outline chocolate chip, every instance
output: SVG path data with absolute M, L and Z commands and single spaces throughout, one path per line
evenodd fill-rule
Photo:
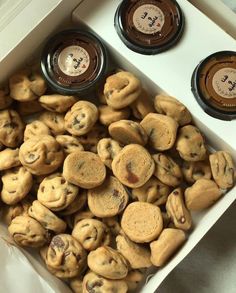
M 183 224 L 184 222 L 185 224 L 186 220 L 184 216 L 182 216 L 178 221 Z
M 41 188 L 41 192 L 44 192 L 45 188 L 43 185 Z
M 119 195 L 119 191 L 115 189 L 113 191 L 113 196 L 117 197 Z
M 97 290 L 93 288 L 97 287 L 101 287 L 103 285 L 103 281 L 101 280 L 97 280 L 99 281 L 92 282 L 90 285 L 89 280 L 86 284 L 86 290 L 90 293 L 96 293 L 97 291 Z
M 13 129 L 17 127 L 19 127 L 17 126 L 19 125 L 14 122 L 10 122 L 5 124 L 2 126 L 6 128 L 10 127 L 8 128 L 13 128 Z
M 174 195 L 178 195 L 180 193 L 176 190 L 174 191 L 173 192 Z
M 136 183 L 140 180 L 139 179 L 131 170 L 132 166 L 132 164 L 130 161 L 127 165 L 126 163 L 126 169 L 128 173 L 128 176 L 127 174 L 126 178 L 130 183 Z
M 65 243 L 64 242 L 61 238 L 60 236 L 55 236 L 52 240 L 50 244 L 50 247 L 54 247 L 63 248 L 65 247 Z
M 61 180 L 61 184 L 64 184 L 66 181 L 63 177 Z
M 191 158 L 192 157 L 195 157 L 199 154 L 195 153 L 190 153 Z

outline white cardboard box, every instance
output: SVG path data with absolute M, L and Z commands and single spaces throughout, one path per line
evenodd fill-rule
M 101 0 L 95 4 L 93 0 L 84 0 L 78 7 L 74 14 L 74 19 L 82 21 L 102 37 L 119 66 L 134 73 L 140 77 L 145 87 L 154 93 L 163 91 L 175 96 L 187 106 L 193 114 L 195 122 L 206 136 L 210 145 L 215 149 L 222 149 L 229 150 L 236 161 L 236 121 L 229 122 L 218 120 L 206 115 L 195 100 L 191 92 L 190 83 L 191 75 L 196 65 L 209 54 L 221 50 L 236 50 L 236 41 L 228 35 L 189 3 L 185 0 L 178 1 L 186 17 L 186 26 L 184 34 L 180 42 L 171 50 L 155 56 L 144 56 L 131 51 L 123 44 L 117 35 L 113 25 L 113 21 L 115 10 L 120 0 Z M 36 51 L 49 35 L 59 27 L 62 29 L 67 26 L 70 15 L 78 0 L 58 1 L 51 3 L 45 0 L 44 3 L 49 10 L 42 12 L 37 0 L 32 0 L 34 10 L 39 8 L 39 12 L 35 17 L 32 26 L 29 22 L 25 26 L 23 35 L 12 40 L 11 47 L 0 50 L 0 80 L 4 79 L 27 60 L 29 56 Z M 174 267 L 186 256 L 221 216 L 236 198 L 236 187 L 234 187 L 211 208 L 194 217 L 195 228 L 184 246 L 166 266 L 157 272 L 141 291 L 148 293 L 153 292 Z M 0 33 L 0 40 L 7 40 L 9 31 L 7 26 L 5 32 Z M 26 10 L 22 14 L 16 25 L 20 23 L 30 12 Z M 64 292 L 55 288 L 54 292 Z M 34 268 L 37 268 L 37 262 L 34 261 Z

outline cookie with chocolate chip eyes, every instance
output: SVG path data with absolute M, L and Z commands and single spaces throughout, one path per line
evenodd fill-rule
M 104 86 L 104 94 L 108 105 L 115 109 L 121 109 L 126 107 L 131 104 L 137 99 L 141 92 L 141 82 L 132 74 L 129 72 L 121 71 L 119 72 L 114 74 L 108 77 Z
M 104 138 L 100 140 L 99 141 L 97 145 L 97 151 L 99 156 L 104 164 L 111 169 L 111 164 L 115 156 L 120 152 L 122 148 L 118 142 L 110 138 Z
M 19 149 L 13 149 L 7 148 L 1 151 L 0 152 L 0 171 L 5 170 L 21 165 L 20 161 L 19 160 Z
M 12 99 L 9 95 L 9 90 L 7 86 L 5 85 L 0 85 L 0 110 L 2 110 L 8 108 L 11 104 L 13 100 Z
M 189 161 L 200 161 L 205 159 L 206 157 L 207 152 L 205 144 L 204 139 L 198 128 L 192 125 L 187 125 L 180 128 L 178 136 L 176 142 L 176 149 L 178 150 L 179 154 L 184 160 Z
M 28 139 L 44 135 L 51 135 L 49 127 L 44 123 L 38 120 L 36 120 L 26 125 L 24 133 L 24 141 L 28 140 Z
M 128 274 L 128 264 L 126 260 L 122 255 L 122 254 L 108 246 L 102 246 L 90 252 L 88 256 L 88 267 L 93 271 L 103 277 L 108 278 L 113 280 L 122 279 Z
M 65 155 L 67 155 L 73 152 L 78 151 L 83 151 L 84 149 L 83 145 L 79 142 L 78 138 L 68 135 L 57 135 L 56 138 L 57 142 L 61 145 L 64 151 Z
M 78 188 L 78 187 L 70 183 L 61 175 L 57 173 L 55 173 L 45 178 L 40 184 L 38 191 L 37 197 L 40 202 L 41 203 L 46 207 L 53 211 L 60 211 L 68 207 L 75 199 L 78 194 L 79 189 Z
M 65 127 L 64 115 L 59 113 L 47 111 L 45 111 L 39 116 L 39 120 L 43 122 L 43 123 L 47 125 L 53 135 L 59 135 L 64 134 L 66 130 Z
M 21 166 L 22 167 L 16 167 L 12 169 L 8 170 L 6 170 L 3 174 L 2 178 L 3 186 L 1 194 L 1 198 L 4 203 L 11 205 L 15 204 L 23 199 L 29 192 L 32 186 L 33 182 L 32 176 L 30 172 L 25 168 Z
M 124 119 L 128 119 L 130 115 L 130 110 L 128 107 L 121 109 L 117 110 L 107 105 L 101 105 L 98 107 L 99 113 L 99 119 L 100 123 L 107 126 L 114 122 Z
M 10 234 L 16 243 L 21 246 L 30 247 L 41 247 L 47 243 L 49 239 L 49 235 L 48 233 L 42 226 L 39 222 L 32 218 L 28 216 L 24 215 L 25 216 L 18 216 L 13 219 L 9 227 L 8 226 L 8 230 Z
M 80 101 L 76 103 L 75 103 L 70 110 L 66 113 L 65 118 L 65 126 L 67 131 L 73 135 L 77 135 L 78 136 L 83 135 L 89 132 L 92 128 L 96 122 L 98 118 L 98 111 L 97 107 L 93 104 L 87 101 Z
M 91 251 L 96 249 L 100 246 L 107 245 L 111 244 L 110 243 L 111 238 L 108 227 L 105 224 L 98 220 L 94 219 L 84 219 L 80 221 L 74 226 L 72 233 L 72 236 L 79 241 L 82 246 L 87 250 Z
M 27 140 L 21 145 L 19 153 L 19 157 L 21 164 L 27 168 L 32 174 L 37 175 L 42 175 L 49 174 L 55 171 L 61 164 L 64 158 L 63 152 L 60 146 L 54 137 L 47 135 L 39 137 L 35 137 Z
M 112 176 L 109 176 L 102 185 L 99 186 L 88 191 L 88 205 L 93 214 L 98 217 L 111 217 L 116 215 L 122 212 L 126 206 L 128 202 L 129 197 L 127 192 L 123 186 L 118 179 Z
M 83 280 L 82 287 L 83 285 L 83 291 L 81 291 L 81 293 L 102 292 L 110 292 L 123 293 L 127 293 L 128 291 L 128 287 L 125 281 L 123 280 L 113 280 L 105 278 L 91 271 L 90 272 L 86 274 Z
M 57 94 L 53 94 L 49 95 L 44 95 L 39 98 L 39 101 L 42 107 L 50 111 L 54 112 L 63 113 L 67 111 L 76 101 L 76 98 L 73 96 L 68 96 Z
M 68 234 L 60 234 L 53 237 L 48 249 L 46 256 L 46 264 L 49 271 L 53 274 L 59 278 L 72 278 L 78 276 L 82 271 L 86 269 L 86 260 L 87 256 L 86 252 L 79 242 L 75 238 Z
M 5 146 L 9 147 L 14 148 L 20 145 L 23 139 L 24 124 L 21 119 L 19 115 L 16 111 L 12 110 L 4 110 L 0 111 L 0 143 L 1 143 Z

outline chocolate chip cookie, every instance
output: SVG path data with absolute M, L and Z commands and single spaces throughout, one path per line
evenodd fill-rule
M 47 110 L 54 112 L 63 113 L 67 111 L 76 101 L 76 98 L 73 96 L 68 96 L 57 94 L 52 94 L 50 95 L 44 95 L 39 98 L 39 103 L 40 101 L 41 106 Z
M 1 151 L 0 152 L 0 171 L 6 170 L 17 166 L 21 165 L 20 161 L 19 160 L 19 149 L 13 149 L 7 148 Z
M 26 125 L 24 133 L 24 141 L 28 140 L 28 139 L 45 135 L 51 135 L 51 134 L 50 130 L 46 124 L 38 120 L 36 120 Z
M 41 115 L 40 113 L 39 120 L 41 121 L 48 126 L 48 127 L 53 135 L 57 136 L 58 135 L 64 134 L 66 130 L 65 127 L 64 115 L 59 113 L 47 111 L 44 111 Z
M 184 161 L 182 168 L 183 173 L 185 180 L 189 183 L 193 183 L 197 180 L 203 178 L 207 179 L 211 179 L 211 170 L 210 165 L 208 160 L 206 160 L 204 161 L 190 162 Z
M 128 274 L 124 279 L 128 286 L 128 292 L 137 292 L 137 288 L 142 280 L 143 280 L 144 276 L 144 274 L 143 270 L 140 270 L 136 269 L 134 270 L 130 270 Z
M 55 137 L 57 142 L 60 144 L 64 151 L 64 154 L 67 155 L 73 152 L 78 151 L 83 151 L 84 149 L 83 145 L 81 144 L 77 138 L 69 135 L 59 135 Z
M 142 89 L 141 93 L 139 96 L 130 106 L 132 110 L 132 113 L 135 118 L 139 120 L 142 120 L 147 114 L 155 112 L 154 105 L 153 107 L 153 102 L 146 90 Z
M 82 209 L 83 209 L 87 202 L 87 190 L 80 190 L 79 193 L 71 203 L 64 209 L 60 211 L 60 215 L 65 216 L 70 215 L 76 213 Z
M 111 165 L 114 158 L 121 150 L 122 148 L 118 142 L 117 141 L 110 138 L 104 138 L 100 140 L 99 141 L 97 145 L 97 152 L 102 161 L 105 165 L 111 169 Z
M 108 126 L 112 123 L 123 119 L 128 119 L 130 115 L 130 110 L 128 107 L 120 109 L 114 109 L 111 107 L 107 105 L 101 105 L 98 107 L 99 113 L 99 119 L 100 123 L 106 126 Z

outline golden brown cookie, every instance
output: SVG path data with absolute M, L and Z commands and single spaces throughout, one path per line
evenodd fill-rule
M 95 216 L 88 208 L 87 210 L 83 210 L 76 213 L 75 213 L 73 221 L 73 227 L 80 221 L 84 219 L 91 219 L 95 217 Z
M 34 101 L 22 102 L 16 102 L 16 108 L 18 113 L 22 116 L 26 116 L 30 115 L 43 111 L 44 109 L 41 105 L 38 100 L 32 100 Z
M 141 202 L 146 202 L 151 203 L 158 206 L 164 204 L 166 201 L 171 189 L 170 188 L 169 186 L 163 183 L 153 176 L 142 186 L 141 187 L 132 189 L 132 198 Z
M 180 184 L 182 180 L 182 173 L 181 169 L 175 161 L 169 156 L 165 155 L 163 153 L 159 153 L 152 156 L 155 162 L 155 166 L 156 166 L 154 174 L 160 181 L 169 186 L 175 187 L 179 185 L 181 185 Z
M 117 110 L 107 105 L 101 105 L 98 107 L 99 113 L 99 120 L 101 124 L 108 126 L 112 123 L 123 119 L 128 119 L 130 115 L 130 110 L 128 107 L 121 109 Z
M 0 110 L 1 110 L 5 109 L 9 107 L 13 101 L 11 97 L 9 95 L 9 90 L 7 85 L 0 85 Z
M 185 180 L 189 183 L 193 183 L 197 180 L 203 178 L 207 179 L 211 179 L 211 170 L 210 165 L 208 160 L 206 160 L 204 161 L 190 162 L 184 161 L 182 168 L 183 173 Z
M 27 140 L 21 145 L 19 153 L 19 157 L 21 164 L 27 168 L 32 174 L 38 175 L 42 175 L 49 174 L 55 171 L 61 165 L 64 158 L 63 152 L 60 146 L 53 136 L 45 135 L 44 136 L 32 138 Z
M 56 136 L 59 135 L 64 134 L 66 130 L 65 127 L 64 115 L 59 113 L 47 111 L 45 111 L 39 116 L 39 120 L 46 124 L 50 130 L 52 134 Z
M 161 114 L 164 114 L 171 117 L 181 126 L 191 123 L 192 118 L 190 113 L 186 107 L 179 101 L 173 97 L 160 94 L 155 97 L 154 102 L 154 106 L 157 112 Z
M 93 251 L 90 252 L 88 256 L 88 266 L 91 270 L 100 275 L 103 277 L 108 278 L 113 280 L 122 279 L 128 274 L 128 265 L 126 259 L 117 251 L 113 249 L 108 246 L 102 246 Z
M 117 235 L 116 240 L 117 250 L 127 259 L 132 269 L 136 269 L 147 268 L 151 266 L 152 264 L 150 260 L 151 254 L 148 248 L 145 247 L 130 240 L 127 236 L 123 235 Z
M 231 156 L 228 152 L 222 151 L 217 151 L 209 156 L 210 164 L 213 177 L 215 181 L 219 187 L 225 189 L 233 187 L 235 180 L 235 169 L 232 157 Z
M 3 186 L 1 194 L 1 198 L 3 202 L 9 205 L 13 205 L 17 203 L 23 199 L 29 192 L 32 186 L 33 182 L 32 176 L 29 171 L 27 171 L 25 167 L 20 166 L 22 167 L 16 167 L 12 169 L 7 170 L 3 173 L 2 178 Z
M 18 245 L 28 247 L 41 247 L 46 244 L 49 238 L 47 231 L 43 228 L 41 224 L 34 219 L 28 216 L 24 215 L 25 216 L 18 216 L 13 219 L 9 227 L 8 226 L 8 230 L 10 234 Z
M 49 271 L 53 274 L 59 278 L 72 278 L 78 276 L 82 271 L 86 269 L 86 259 L 87 255 L 86 252 L 81 245 L 75 238 L 68 234 L 60 234 L 55 236 L 54 236 L 49 246 L 47 253 L 46 260 L 46 264 Z
M 79 194 L 77 194 L 77 195 L 73 201 L 64 209 L 60 211 L 60 215 L 65 216 L 73 214 L 78 212 L 79 211 L 86 205 L 87 201 L 87 190 L 80 190 Z
M 0 171 L 6 170 L 17 166 L 21 165 L 20 161 L 19 160 L 19 149 L 13 149 L 7 148 L 1 151 L 0 152 Z
M 151 241 L 157 238 L 161 232 L 163 227 L 163 221 L 161 212 L 159 207 L 149 203 L 141 202 L 134 202 L 129 204 L 125 210 L 122 217 L 121 222 L 121 226 L 127 236 L 133 241 L 139 243 L 146 243 Z
M 104 138 L 100 140 L 99 141 L 97 145 L 97 152 L 102 161 L 105 165 L 111 169 L 111 165 L 114 158 L 121 150 L 122 148 L 118 142 L 110 138 Z
M 96 187 L 100 185 L 104 182 L 106 175 L 106 169 L 99 156 L 90 152 L 81 151 L 77 152 L 73 152 L 67 156 L 64 162 L 63 171 L 63 175 L 67 181 L 74 184 L 87 189 Z
M 30 216 L 36 220 L 47 230 L 52 231 L 56 234 L 63 233 L 66 229 L 66 223 L 62 220 L 56 216 L 56 215 L 43 205 L 37 200 L 34 200 L 32 204 L 28 211 L 29 216 Z
M 41 106 L 47 110 L 54 112 L 63 113 L 67 111 L 76 101 L 76 98 L 73 96 L 68 96 L 57 94 L 52 94 L 50 95 L 44 95 L 39 98 L 39 103 L 40 101 Z
M 165 229 L 164 229 L 157 240 L 150 243 L 151 253 L 151 260 L 152 264 L 158 267 L 163 266 L 176 251 L 184 242 L 186 238 L 185 234 L 182 230 L 178 229 L 174 229 L 169 228 Z
M 162 151 L 170 149 L 174 145 L 176 138 L 178 126 L 178 124 L 173 118 L 160 114 L 153 113 L 149 113 L 140 123 L 140 124 L 144 129 L 146 132 L 148 136 L 149 145 L 153 148 L 159 151 Z
M 188 230 L 191 228 L 192 224 L 192 220 L 191 215 L 187 208 L 186 208 L 183 197 L 183 193 L 181 188 L 176 188 L 168 197 L 166 204 L 166 208 L 167 212 L 175 226 L 177 228 L 184 230 Z
M 108 105 L 115 109 L 121 109 L 131 104 L 137 99 L 141 92 L 141 84 L 139 80 L 132 74 L 129 72 L 121 71 L 119 72 L 114 74 L 108 77 L 104 86 L 104 94 Z
M 26 125 L 24 133 L 24 141 L 29 140 L 27 139 L 38 137 L 44 135 L 49 135 L 51 134 L 50 130 L 46 124 L 38 120 L 34 120 L 34 121 Z
M 87 101 L 80 101 L 76 103 L 75 103 L 70 110 L 66 113 L 65 118 L 65 126 L 67 131 L 73 135 L 77 135 L 78 136 L 83 135 L 89 132 L 92 128 L 96 122 L 98 118 L 98 110 L 96 106 L 92 103 Z
M 104 182 L 103 184 L 99 186 L 88 191 L 88 204 L 89 208 L 94 215 L 101 218 L 106 217 L 111 217 L 116 215 L 122 212 L 126 206 L 129 198 L 128 194 L 122 184 L 113 176 L 109 176 Z
M 47 88 L 46 83 L 42 77 L 39 73 L 34 71 L 34 72 L 28 69 L 24 69 L 16 73 L 10 77 L 9 82 L 10 92 L 10 96 L 14 99 L 20 101 L 29 101 L 37 99 L 39 95 L 40 96 L 44 94 Z
M 109 126 L 108 130 L 111 137 L 122 144 L 123 145 L 132 144 L 139 144 L 144 146 L 147 142 L 148 138 L 146 132 L 138 122 L 135 122 L 131 120 L 120 120 L 109 125 Z
M 202 210 L 209 207 L 210 206 L 214 203 L 222 196 L 222 192 L 221 191 L 215 182 L 212 180 L 201 178 L 203 179 L 198 179 L 193 185 L 185 190 L 185 199 L 186 205 L 189 210 L 198 211 Z
M 136 292 L 137 288 L 144 277 L 144 273 L 140 270 L 136 269 L 137 270 L 130 270 L 128 274 L 124 279 L 128 286 L 128 292 Z
M 154 162 L 151 156 L 147 150 L 143 146 L 136 144 L 131 144 L 124 147 L 115 157 L 112 163 L 112 170 L 114 174 L 119 180 L 123 184 L 129 187 L 133 188 L 137 188 L 145 184 L 150 178 L 153 174 L 155 166 Z
M 14 148 L 18 146 L 22 143 L 23 137 L 24 125 L 19 115 L 16 111 L 12 110 L 4 110 L 0 111 L 0 143 L 1 143 L 5 146 L 9 147 Z
M 186 125 L 179 129 L 178 138 L 177 136 L 176 145 L 176 149 L 178 150 L 179 154 L 184 160 L 189 161 L 197 161 L 204 160 L 206 157 L 207 151 L 205 145 L 204 139 L 198 128 L 192 125 Z
M 83 293 L 89 293 L 93 292 L 95 293 L 100 292 L 109 293 L 113 292 L 120 293 L 124 293 L 128 292 L 128 287 L 125 281 L 123 280 L 115 280 L 107 279 L 91 271 L 90 272 L 86 274 L 83 280 L 83 291 L 80 292 Z
M 82 151 L 84 150 L 83 146 L 76 137 L 75 137 L 68 135 L 59 135 L 55 137 L 57 142 L 61 145 L 64 151 L 64 154 L 67 155 L 73 152 L 78 151 Z
M 71 289 L 74 293 L 83 293 L 83 279 L 82 277 L 78 277 L 76 278 L 70 279 L 69 281 L 69 285 Z
M 153 107 L 153 102 L 149 95 L 145 89 L 142 89 L 141 93 L 139 96 L 130 106 L 131 107 L 133 116 L 137 119 L 142 120 L 147 114 L 155 112 L 154 105 Z
M 79 242 L 83 247 L 85 249 L 89 251 L 95 250 L 96 249 L 100 246 L 107 245 L 109 245 L 111 239 L 109 230 L 107 226 L 102 222 L 98 220 L 94 219 L 84 219 L 80 221 L 74 226 L 72 233 L 72 236 L 79 241 Z
M 38 191 L 37 197 L 40 202 L 41 203 L 46 207 L 53 211 L 60 211 L 64 209 L 70 205 L 75 199 L 78 193 L 78 187 L 68 182 L 61 174 L 55 173 L 45 178 L 40 184 Z
M 105 223 L 110 230 L 111 234 L 115 236 L 116 236 L 120 233 L 121 229 L 121 228 L 118 217 L 116 216 L 112 217 L 107 217 L 102 219 L 103 223 Z

